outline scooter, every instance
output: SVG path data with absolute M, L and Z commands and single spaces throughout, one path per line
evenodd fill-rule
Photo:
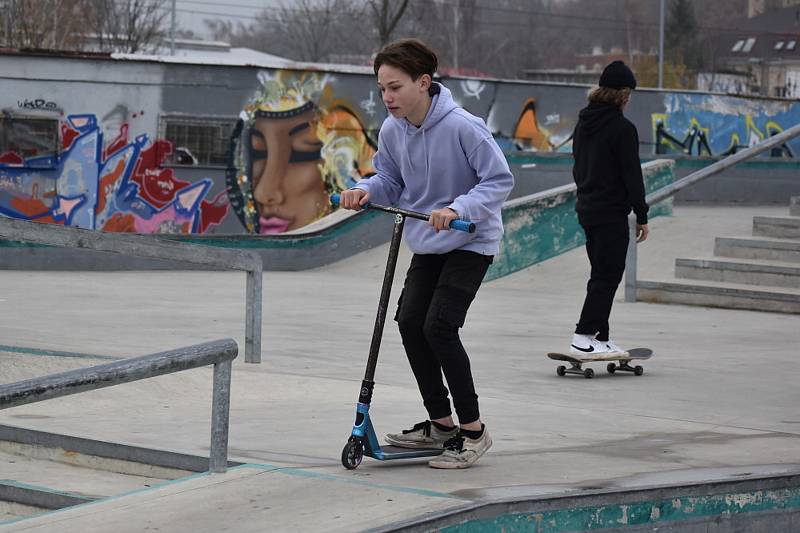
M 356 412 L 356 416 L 351 435 L 342 451 L 341 460 L 343 466 L 351 470 L 357 468 L 365 455 L 381 461 L 389 460 L 431 457 L 439 455 L 444 451 L 439 448 L 421 448 L 411 449 L 388 445 L 381 446 L 376 435 L 369 413 L 374 385 L 374 375 L 385 322 L 405 219 L 409 217 L 429 221 L 429 215 L 412 211 L 370 203 L 361 207 L 387 212 L 395 216 L 391 243 L 371 342 L 366 370 L 361 386 Z M 450 229 L 471 233 L 475 233 L 475 223 L 463 220 L 455 220 L 450 223 Z M 334 206 L 339 206 L 340 194 L 332 194 L 331 201 Z

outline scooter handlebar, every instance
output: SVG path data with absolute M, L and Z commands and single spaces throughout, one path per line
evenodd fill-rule
M 421 213 L 390 207 L 367 203 L 361 208 L 372 208 L 391 213 L 400 214 L 427 221 L 429 220 L 429 215 Z M 476 227 L 474 223 L 468 220 L 456 219 L 450 222 L 450 228 L 454 230 L 472 233 L 476 232 Z M 331 203 L 334 207 L 338 207 L 341 199 L 340 194 L 336 193 L 330 196 Z

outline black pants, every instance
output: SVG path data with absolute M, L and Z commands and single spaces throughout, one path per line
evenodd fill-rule
M 395 318 L 398 323 L 404 346 L 430 419 L 444 418 L 452 414 L 448 393 L 442 378 L 442 372 L 448 383 L 459 422 L 465 424 L 478 420 L 480 415 L 468 356 L 460 340 L 458 329 L 463 326 L 468 309 L 493 258 L 469 251 L 456 250 L 446 254 L 414 255 L 408 271 Z
M 607 224 L 592 226 L 583 226 L 586 237 L 586 248 L 591 266 L 591 272 L 587 287 L 587 292 L 580 318 L 575 331 L 576 334 L 595 335 L 601 341 L 609 340 L 609 319 L 615 293 L 623 275 L 627 250 L 630 237 L 627 219 L 622 217 L 619 221 Z

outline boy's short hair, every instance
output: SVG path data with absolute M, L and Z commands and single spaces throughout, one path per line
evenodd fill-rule
M 621 109 L 629 99 L 632 91 L 630 88 L 626 87 L 617 89 L 606 87 L 598 87 L 591 89 L 588 95 L 589 103 L 613 105 Z
M 418 39 L 401 39 L 388 44 L 381 49 L 374 59 L 374 71 L 376 75 L 383 64 L 387 64 L 400 69 L 409 74 L 413 80 L 417 80 L 421 75 L 428 74 L 432 78 L 438 67 L 438 59 L 434 51 Z

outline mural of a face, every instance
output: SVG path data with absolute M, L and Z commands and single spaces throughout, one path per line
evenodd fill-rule
M 258 115 L 249 134 L 249 147 L 253 185 L 253 196 L 258 206 L 260 233 L 265 234 L 279 233 L 305 226 L 329 212 L 329 202 L 320 169 L 322 143 L 316 133 L 316 112 L 311 106 L 306 110 L 301 109 L 287 117 L 275 117 Z
M 266 235 L 295 230 L 311 223 L 330 212 L 329 194 L 351 186 L 359 179 L 371 173 L 371 158 L 374 153 L 374 146 L 357 117 L 344 103 L 331 101 L 328 75 L 279 71 L 275 73 L 264 72 L 259 75 L 260 87 L 255 97 L 246 105 L 232 140 L 231 163 L 227 176 L 229 198 L 235 211 L 249 232 Z

